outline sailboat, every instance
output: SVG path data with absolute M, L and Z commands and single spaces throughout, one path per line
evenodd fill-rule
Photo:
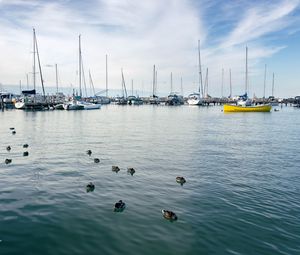
M 23 90 L 22 93 L 23 96 L 20 101 L 15 102 L 15 108 L 17 109 L 30 110 L 42 110 L 46 107 L 50 108 L 49 107 L 47 103 L 45 94 L 44 83 L 42 73 L 40 60 L 39 55 L 38 47 L 35 30 L 33 27 L 33 81 L 34 89 L 32 90 Z M 43 93 L 43 95 L 38 95 L 36 92 L 36 57 L 37 57 L 40 76 Z
M 228 104 L 224 104 L 224 112 L 270 112 L 272 107 L 270 104 L 256 105 L 252 105 L 252 103 L 250 99 L 249 99 L 247 95 L 248 83 L 248 49 L 246 46 L 246 71 L 245 86 L 245 90 L 246 90 L 245 94 L 241 96 L 236 105 Z
M 190 105 L 203 105 L 204 102 L 203 97 L 203 83 L 202 78 L 201 63 L 200 46 L 200 40 L 198 40 L 198 49 L 199 69 L 199 84 L 198 93 L 193 93 L 188 96 L 187 104 L 188 103 Z
M 73 97 L 68 102 L 64 103 L 63 107 L 64 107 L 65 110 L 88 110 L 99 109 L 101 106 L 101 104 L 96 104 L 82 100 L 82 91 L 81 87 L 82 77 L 82 72 L 84 76 L 82 60 L 81 43 L 81 35 L 79 35 L 79 90 L 80 94 L 79 96 L 75 96 L 74 92 L 73 95 Z
M 155 64 L 153 67 L 153 81 L 152 94 L 149 98 L 149 103 L 152 104 L 156 105 L 160 104 L 160 100 L 158 96 L 156 95 L 157 85 L 157 72 L 155 68 Z
M 127 105 L 127 93 L 125 81 L 123 71 L 123 69 L 121 69 L 122 83 L 122 97 L 120 97 L 116 98 L 116 104 L 119 105 Z

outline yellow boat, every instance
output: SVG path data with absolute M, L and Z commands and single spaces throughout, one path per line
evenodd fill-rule
M 268 104 L 266 105 L 248 106 L 233 105 L 229 104 L 225 104 L 224 107 L 224 112 L 270 112 L 272 107 Z

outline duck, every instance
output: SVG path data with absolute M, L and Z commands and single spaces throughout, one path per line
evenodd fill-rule
M 95 187 L 95 185 L 91 182 L 89 182 L 86 187 L 87 192 L 91 192 L 94 191 Z
M 6 149 L 8 151 L 12 150 L 11 149 L 11 146 L 7 146 Z
M 125 204 L 122 200 L 119 200 L 116 204 L 115 202 L 114 211 L 123 211 L 124 210 L 126 205 Z
M 86 154 L 87 153 L 90 157 L 92 153 L 92 151 L 91 150 L 87 150 Z
M 28 150 L 27 152 L 26 150 L 24 153 L 23 151 L 23 156 L 28 156 L 29 154 Z
M 163 217 L 166 219 L 171 220 L 169 221 L 174 221 L 178 219 L 177 215 L 172 211 L 166 210 L 162 210 Z
M 177 176 L 176 178 L 176 182 L 181 184 L 182 185 L 186 182 L 185 178 L 180 176 Z
M 28 148 L 30 146 L 28 144 L 24 144 L 23 147 L 24 148 Z
M 128 169 L 127 167 L 127 172 L 131 174 L 133 177 L 134 172 L 135 174 L 135 169 L 130 167 Z
M 5 159 L 5 164 L 10 164 L 12 161 L 12 159 Z
M 94 162 L 97 163 L 101 162 L 100 161 L 100 159 L 98 158 L 94 158 Z
M 121 169 L 117 166 L 112 166 L 112 171 L 118 173 L 120 170 Z

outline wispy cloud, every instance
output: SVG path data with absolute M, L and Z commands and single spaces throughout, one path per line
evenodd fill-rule
M 78 35 L 82 33 L 82 50 L 86 69 L 91 68 L 96 87 L 103 88 L 105 79 L 105 54 L 109 54 L 109 87 L 119 89 L 121 81 L 120 70 L 123 66 L 127 80 L 133 79 L 137 89 L 150 90 L 153 64 L 157 64 L 159 91 L 169 92 L 170 71 L 174 73 L 174 86 L 179 88 L 181 75 L 184 80 L 185 91 L 190 92 L 197 89 L 197 40 L 201 39 L 202 44 L 203 68 L 209 67 L 210 92 L 220 96 L 221 68 L 232 69 L 234 80 L 238 83 L 243 83 L 244 48 L 247 43 L 251 48 L 251 65 L 253 75 L 262 59 L 269 58 L 287 46 L 286 43 L 278 41 L 270 43 L 270 37 L 274 37 L 276 33 L 287 34 L 292 30 L 296 33 L 299 22 L 294 14 L 299 6 L 299 1 L 254 2 L 250 4 L 249 1 L 231 1 L 224 3 L 212 1 L 173 0 L 161 1 L 114 0 L 108 1 L 101 0 L 83 1 L 58 0 L 54 1 L 29 0 L 1 0 L 0 5 L 1 17 L 0 51 L 1 55 L 0 70 L 1 83 L 16 84 L 20 78 L 24 80 L 25 74 L 31 72 L 31 29 L 36 26 L 43 65 L 58 63 L 62 84 L 67 87 L 71 82 L 74 86 L 78 83 L 76 74 L 78 53 L 77 45 Z M 53 86 L 55 82 L 54 69 L 44 67 L 46 86 Z

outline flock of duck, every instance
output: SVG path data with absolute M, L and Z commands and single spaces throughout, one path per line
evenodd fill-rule
M 6 158 L 5 160 L 5 164 L 9 164 L 12 163 L 12 159 L 10 158 Z M 12 135 L 15 135 L 16 133 L 15 129 L 16 128 L 12 127 L 9 129 L 12 131 Z M 23 154 L 24 157 L 29 156 L 29 152 L 28 151 L 24 151 Z M 6 149 L 9 153 L 10 152 L 12 148 L 11 147 L 10 145 L 6 147 Z M 30 146 L 27 144 L 23 144 L 23 148 L 27 148 Z
M 173 221 L 177 220 L 178 218 L 176 214 L 172 211 L 168 210 L 162 210 L 163 217 L 168 220 Z M 125 209 L 126 205 L 122 200 L 117 201 L 114 206 L 114 211 L 117 212 L 121 212 Z M 86 191 L 89 192 L 93 192 L 95 188 L 95 185 L 91 182 L 89 182 L 86 186 Z M 186 182 L 185 178 L 181 176 L 177 176 L 176 178 L 176 182 L 182 185 Z M 131 167 L 127 167 L 127 172 L 133 176 L 135 172 L 135 169 Z M 117 166 L 113 165 L 112 167 L 112 171 L 118 173 L 121 169 Z M 6 158 L 5 160 L 5 164 L 9 164 L 13 162 L 11 158 Z M 23 155 L 24 157 L 29 156 L 29 152 L 24 150 Z M 10 130 L 11 130 L 13 135 L 17 134 L 16 133 L 15 128 L 11 127 Z M 100 159 L 98 158 L 94 158 L 94 163 L 100 163 Z M 10 145 L 5 148 L 9 153 L 12 149 Z M 90 156 L 92 155 L 92 151 L 87 149 L 86 153 Z M 23 144 L 23 148 L 27 148 L 30 146 L 27 144 Z

